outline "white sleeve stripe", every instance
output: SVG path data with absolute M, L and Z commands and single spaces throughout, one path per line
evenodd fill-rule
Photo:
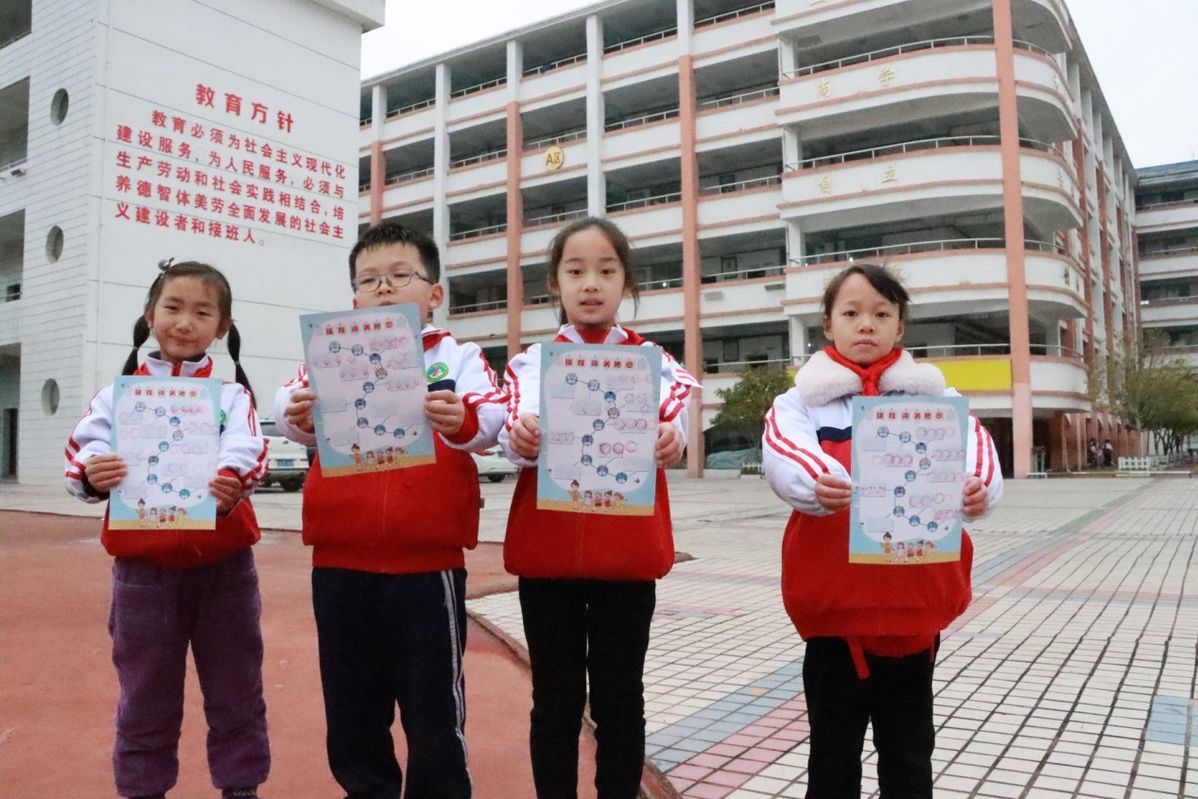
M 818 472 L 828 473 L 828 469 L 819 458 L 791 441 L 783 435 L 780 427 L 777 423 L 776 416 L 772 407 L 765 417 L 766 429 L 770 436 L 775 449 L 783 454 L 792 453 L 796 456 L 803 458 L 806 464 L 812 464 Z

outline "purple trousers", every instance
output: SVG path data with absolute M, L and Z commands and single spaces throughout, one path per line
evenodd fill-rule
M 190 643 L 204 700 L 204 710 L 208 726 L 207 751 L 212 782 L 218 789 L 256 787 L 267 779 L 270 762 L 262 678 L 263 642 L 260 626 L 261 602 L 252 552 L 248 548 L 217 563 L 188 569 L 168 569 L 138 558 L 115 558 L 113 569 L 113 595 L 109 625 L 120 688 L 113 759 L 117 792 L 125 798 L 165 793 L 176 784 L 178 772 L 177 747 L 181 729 L 187 652 Z

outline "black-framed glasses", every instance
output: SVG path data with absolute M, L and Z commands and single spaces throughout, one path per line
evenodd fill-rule
M 431 280 L 413 271 L 400 271 L 384 275 L 366 275 L 358 278 L 352 283 L 355 291 L 368 294 L 376 292 L 381 286 L 384 280 L 390 288 L 404 288 L 410 285 L 413 279 L 416 278 L 431 284 Z

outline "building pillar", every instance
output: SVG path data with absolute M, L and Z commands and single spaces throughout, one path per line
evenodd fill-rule
M 1111 247 L 1107 205 L 1110 198 L 1107 185 L 1104 160 L 1099 159 L 1096 168 L 1096 187 L 1098 199 L 1097 211 L 1099 223 L 1099 251 L 1102 273 L 1102 300 L 1106 341 L 1106 369 L 1108 401 L 1113 402 L 1117 394 L 1115 367 L 1116 352 L 1115 348 L 1114 305 L 1110 251 Z
M 1013 26 L 1011 0 L 992 0 L 995 37 L 996 62 L 999 84 L 999 107 L 1003 177 L 1004 211 L 1008 284 L 1009 288 L 1009 321 L 1012 380 L 1012 458 L 1014 477 L 1024 477 L 1031 470 L 1033 437 L 1033 415 L 1030 376 L 1030 336 L 1025 264 L 1024 223 L 1018 113 L 1014 61 Z
M 446 63 L 436 65 L 435 75 L 433 186 L 433 228 L 432 235 L 444 259 L 449 242 L 450 222 L 447 201 L 447 179 L 449 168 L 450 152 L 447 121 L 451 79 L 450 68 Z
M 606 213 L 606 185 L 602 159 L 602 145 L 604 134 L 605 109 L 602 89 L 603 37 L 603 23 L 599 15 L 590 15 L 586 21 L 587 52 L 586 107 L 587 134 L 586 139 L 588 216 L 601 217 Z
M 522 351 L 521 337 L 522 333 L 523 290 L 524 286 L 521 263 L 523 222 L 523 200 L 521 190 L 521 177 L 523 144 L 522 121 L 519 99 L 519 90 L 522 77 L 522 49 L 518 41 L 508 41 L 507 54 L 507 86 L 508 96 L 506 125 L 507 173 L 506 212 L 506 242 L 507 322 L 506 341 L 509 360 Z
M 682 259 L 684 310 L 684 364 L 693 375 L 703 375 L 702 344 L 700 321 L 701 281 L 701 257 L 698 236 L 698 213 L 699 179 L 696 149 L 696 88 L 691 43 L 693 12 L 690 0 L 677 0 L 679 57 L 678 61 L 680 142 L 680 165 L 682 216 Z M 690 394 L 687 469 L 689 477 L 703 477 L 705 459 L 703 425 L 702 389 L 696 388 Z
M 377 84 L 372 87 L 372 117 L 371 126 L 372 136 L 370 166 L 370 225 L 379 224 L 382 220 L 383 198 L 386 177 L 385 158 L 382 147 L 382 132 L 386 119 L 387 96 L 385 87 L 381 84 Z

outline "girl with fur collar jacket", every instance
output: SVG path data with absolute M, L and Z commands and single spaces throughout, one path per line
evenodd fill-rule
M 777 398 L 765 421 L 763 460 L 765 476 L 777 495 L 794 508 L 783 541 L 782 586 L 785 608 L 805 643 L 804 680 L 811 730 L 808 797 L 860 796 L 861 750 L 867 722 L 873 721 L 881 797 L 931 797 L 931 755 L 935 744 L 932 717 L 932 669 L 940 633 L 969 606 L 973 543 L 963 531 L 960 561 L 895 565 L 850 563 L 848 558 L 852 423 L 851 404 L 854 395 L 906 394 L 958 396 L 935 366 L 917 363 L 899 346 L 909 299 L 901 284 L 880 266 L 854 265 L 833 279 L 824 295 L 824 328 L 833 345 L 815 354 L 797 373 L 794 387 Z M 1002 479 L 993 440 L 972 414 L 969 418 L 963 512 L 966 519 L 981 516 L 1002 494 Z

